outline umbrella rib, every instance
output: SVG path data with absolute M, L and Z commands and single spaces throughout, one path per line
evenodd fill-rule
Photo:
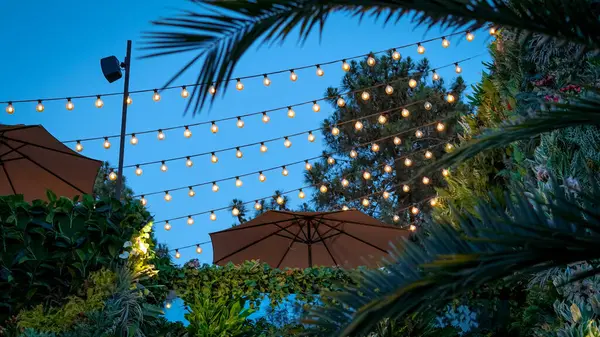
M 61 151 L 61 150 L 51 148 L 43 145 L 32 143 L 26 141 L 4 136 L 3 138 L 12 141 L 21 143 L 27 145 L 31 146 L 36 147 L 50 151 L 57 152 L 63 154 L 68 155 L 79 158 L 83 158 L 91 160 L 94 160 L 81 155 L 77 153 Z
M 16 151 L 12 149 L 6 153 L 0 154 L 0 158 L 12 153 Z M 1 162 L 6 162 L 8 161 L 22 159 L 20 158 L 13 158 L 15 159 L 4 160 L 0 159 Z M 27 145 L 24 144 L 20 146 L 15 149 L 17 150 Z M 5 138 L 4 136 L 3 138 Z
M 321 235 L 317 229 L 316 231 L 318 236 L 321 238 L 321 242 L 322 241 L 324 246 L 332 260 L 333 260 L 334 264 L 335 265 L 337 266 L 338 264 L 336 260 L 332 254 L 329 248 Z
M 281 264 L 291 249 L 291 248 L 296 241 L 295 241 L 296 239 L 302 231 L 302 227 L 299 227 L 298 231 L 295 236 L 291 241 L 287 249 L 281 258 L 279 262 L 276 267 L 277 269 L 280 268 Z
M 321 222 L 321 224 L 336 230 L 352 238 L 365 244 L 381 251 L 385 253 L 387 253 L 387 251 L 386 250 L 379 247 L 366 241 L 359 238 L 341 229 L 333 227 L 330 225 L 324 222 Z
M 268 222 L 258 224 L 249 226 L 241 225 L 231 228 L 211 233 L 212 234 L 216 234 L 230 232 L 240 230 L 250 229 L 264 226 L 277 224 L 281 222 L 290 221 L 289 219 L 284 219 L 286 220 L 279 220 Z
M 83 194 L 85 194 L 85 192 L 66 180 L 40 164 L 26 155 L 19 151 L 15 149 L 7 143 L 4 141 L 0 139 L 0 143 L 2 143 L 13 150 L 18 153 L 26 159 L 30 161 L 40 168 L 57 178 L 78 191 Z
M 17 193 L 12 182 L 8 173 L 4 165 L 2 164 L 0 164 L 1 167 L 2 165 L 2 168 L 6 176 L 11 188 L 13 192 L 13 194 L 17 194 Z
M 324 237 L 326 236 L 321 236 L 321 239 L 313 242 L 315 242 L 315 243 L 324 241 L 324 240 L 343 234 L 339 232 L 338 232 L 336 233 L 335 233 L 331 235 Z M 328 230 L 328 231 L 324 233 L 322 234 L 326 234 L 332 230 Z

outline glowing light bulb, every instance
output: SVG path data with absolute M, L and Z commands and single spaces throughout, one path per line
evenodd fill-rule
M 264 76 L 263 80 L 263 84 L 268 87 L 269 85 L 270 87 L 271 81 L 268 77 L 267 74 L 262 75 Z
M 440 80 L 441 76 L 434 70 L 433 73 L 432 78 L 435 82 L 436 81 Z
M 143 195 L 140 200 L 140 204 L 143 206 L 146 206 L 147 205 L 147 201 Z
M 331 130 L 332 135 L 334 136 L 338 136 L 340 132 L 339 128 L 335 127 L 334 126 Z
M 103 100 L 101 99 L 101 95 L 100 97 L 98 94 L 97 99 L 95 102 L 95 106 L 98 108 L 102 108 L 104 104 Z
M 391 173 L 393 169 L 391 165 L 386 164 L 384 167 L 384 172 L 389 173 Z
M 237 126 L 239 128 L 243 128 L 245 124 L 244 121 L 240 118 L 242 117 L 237 117 L 236 127 Z
M 489 34 L 492 35 L 496 35 L 497 31 L 498 30 L 494 27 L 491 27 L 489 30 Z
M 244 89 L 244 85 L 239 78 L 238 80 L 237 78 L 236 88 L 239 92 L 240 91 Z
M 74 109 L 74 105 L 72 101 L 71 102 L 71 98 L 68 98 L 67 101 L 66 105 L 66 109 L 69 111 L 72 111 Z
M 238 177 L 236 177 L 235 184 L 235 186 L 239 188 L 240 187 L 242 187 L 243 183 L 241 179 Z
M 192 187 L 190 185 L 188 192 L 188 196 L 190 197 L 194 197 L 196 194 Z
M 350 69 L 350 64 L 345 60 L 344 59 L 342 65 L 342 69 L 344 72 L 348 72 Z
M 433 153 L 430 151 L 426 151 L 425 154 L 425 158 L 427 159 L 431 159 L 433 157 Z
M 238 159 L 241 159 L 243 157 L 243 153 L 239 147 L 237 148 L 236 149 L 236 154 L 235 154 Z
M 374 143 L 373 143 L 371 147 L 371 150 L 374 152 L 378 152 L 380 150 L 380 146 L 378 144 Z
M 181 255 L 179 251 L 177 250 L 176 249 L 175 258 L 177 259 L 181 258 Z M 169 307 L 170 309 L 170 306 Z
M 282 169 L 282 175 L 284 176 L 288 176 L 289 174 L 289 170 L 285 167 L 287 166 L 283 166 Z
M 317 76 L 322 77 L 324 75 L 324 71 L 323 70 L 320 66 L 320 65 L 315 66 L 317 67 L 317 68 L 316 72 Z
M 212 122 L 211 125 L 211 131 L 213 134 L 218 132 L 219 129 L 215 122 Z
M 166 231 L 170 231 L 172 227 L 170 223 L 167 221 L 164 226 L 164 228 Z
M 367 180 L 371 179 L 372 176 L 370 172 L 366 171 L 362 173 L 364 174 L 362 175 L 365 180 Z
M 212 153 L 211 154 L 211 161 L 212 163 L 216 163 L 218 162 L 218 158 L 214 152 Z
M 358 131 L 362 130 L 363 127 L 363 123 L 360 121 L 356 121 L 354 126 L 357 131 Z
M 404 162 L 404 165 L 408 167 L 410 167 L 412 164 L 412 160 L 410 158 L 406 158 Z
M 264 143 L 265 142 L 261 142 L 260 148 L 260 152 L 264 153 L 267 152 L 268 148 Z
M 214 95 L 216 94 L 216 87 L 213 85 L 212 84 L 209 88 L 209 94 Z
M 348 187 L 349 185 L 349 181 L 345 178 L 344 177 L 341 181 L 341 185 L 344 187 Z
M 448 48 L 450 45 L 450 41 L 448 40 L 444 37 L 442 39 L 442 45 L 444 48 Z
M 349 207 L 347 205 L 343 205 L 342 208 L 343 211 L 345 211 L 349 210 Z
M 475 37 L 473 33 L 469 32 L 467 32 L 466 36 L 466 40 L 469 42 L 473 41 Z
M 188 126 L 185 126 L 185 129 L 183 134 L 185 138 L 190 138 L 192 135 L 192 133 Z
M 193 162 L 191 158 L 189 157 L 186 158 L 186 163 L 185 163 L 187 167 L 191 167 L 193 166 Z
M 393 219 L 393 222 L 397 222 L 396 223 L 400 221 L 400 217 L 398 215 L 394 215 L 392 219 Z
M 450 171 L 448 169 L 444 169 L 442 170 L 442 174 L 444 177 L 448 177 L 450 175 Z
M 164 196 L 164 200 L 168 202 L 170 202 L 172 199 L 172 195 L 167 191 L 166 191 Z
M 84 148 L 80 141 L 77 141 L 75 148 L 76 151 L 78 152 L 82 152 Z
M 189 93 L 186 87 L 184 86 L 183 85 L 181 92 L 181 97 L 183 98 L 187 98 L 189 97 Z
M 421 130 L 417 130 L 415 133 L 415 136 L 418 138 L 422 138 L 423 136 L 423 132 Z
M 424 54 L 425 52 L 425 47 L 423 46 L 419 43 L 418 42 L 417 51 L 420 54 Z
M 386 191 L 384 191 L 382 195 L 383 198 L 387 200 L 390 196 L 390 193 Z
M 108 179 L 111 181 L 116 181 L 118 176 L 117 175 L 114 171 L 111 170 L 111 171 L 108 176 Z
M 270 118 L 265 111 L 264 113 L 263 111 L 262 116 L 262 120 L 264 124 L 265 122 L 265 124 L 269 122 L 270 120 Z
M 134 146 L 138 144 L 139 141 L 135 134 L 132 134 L 130 140 L 130 144 Z
M 430 179 L 427 177 L 423 177 L 422 182 L 423 184 L 428 185 L 430 183 Z
M 131 97 L 132 96 L 128 96 L 126 100 L 126 103 L 129 105 L 131 105 L 133 101 Z
M 5 110 L 7 114 L 11 115 L 14 114 L 15 110 L 13 104 L 12 106 L 12 102 L 8 102 L 8 104 Z
M 321 109 L 320 105 L 315 101 L 313 101 L 312 111 L 313 110 L 315 112 L 319 112 Z
M 196 252 L 197 254 L 201 254 L 203 250 L 202 249 L 198 243 L 196 246 Z
M 393 49 L 392 54 L 392 59 L 396 61 L 397 61 L 401 59 L 401 55 L 400 52 L 399 52 L 395 49 Z
M 308 141 L 310 142 L 314 142 L 316 138 L 312 132 L 309 132 L 308 137 Z
M 420 210 L 416 207 L 413 206 L 411 209 L 411 213 L 415 215 L 419 213 Z
M 138 176 L 140 176 L 144 173 L 143 172 L 142 168 L 138 165 L 137 165 L 135 170 L 135 174 Z
M 404 108 L 403 110 L 402 108 L 401 115 L 406 118 L 407 117 L 409 117 L 410 113 L 410 111 L 408 109 Z
M 358 155 L 357 151 L 353 149 L 352 149 L 349 154 L 351 158 L 356 158 Z
M 194 223 L 194 219 L 190 216 L 188 216 L 187 220 L 187 224 L 189 225 L 193 225 Z
M 408 193 L 410 190 L 410 186 L 408 185 L 403 185 L 402 190 L 403 188 L 403 192 Z
M 163 172 L 167 172 L 168 168 L 165 162 L 166 161 L 162 161 L 160 168 L 161 171 Z
M 312 169 L 312 165 L 307 161 L 305 161 L 305 169 L 309 171 Z
M 417 81 L 414 79 L 410 79 L 408 83 L 410 88 L 415 88 L 417 85 Z
M 257 200 L 254 205 L 255 210 L 261 210 L 262 208 L 262 204 Z
M 165 133 L 161 130 L 158 130 L 157 138 L 161 141 L 165 139 L 166 137 Z
M 373 67 L 376 63 L 376 59 L 371 55 L 369 55 L 367 59 L 367 62 L 368 66 Z
M 111 146 L 111 144 L 108 138 L 106 137 L 105 136 L 103 146 L 105 149 L 109 149 Z
M 438 203 L 437 198 L 432 198 L 430 201 L 430 205 L 433 207 L 437 206 Z
M 413 232 L 416 231 L 417 227 L 416 226 L 411 224 L 409 227 L 409 230 Z
M 331 165 L 335 164 L 335 158 L 330 156 L 327 158 L 327 162 L 330 166 Z
M 385 90 L 386 94 L 390 95 L 393 94 L 394 90 L 394 88 L 390 85 L 388 84 L 385 88 Z
M 261 171 L 259 174 L 259 181 L 261 182 L 265 182 L 267 178 L 266 177 Z
M 39 112 L 43 112 L 44 110 L 44 106 L 41 100 L 38 100 L 38 104 L 36 106 L 36 111 Z
M 363 91 L 361 94 L 361 99 L 364 101 L 368 101 L 370 99 L 370 95 L 368 91 Z
M 152 97 L 153 101 L 157 102 L 160 101 L 161 97 L 159 93 L 158 94 L 158 90 L 155 89 Z
M 217 217 L 215 213 L 213 212 L 215 211 L 211 211 L 210 215 L 209 217 L 211 221 L 216 221 Z
M 445 149 L 447 152 L 451 152 L 453 150 L 454 146 L 452 144 L 448 143 L 447 145 L 446 143 Z
M 453 94 L 449 93 L 449 95 L 448 93 L 446 99 L 448 103 L 453 103 L 455 100 L 455 98 Z
M 387 118 L 384 114 L 380 114 L 382 115 L 379 115 L 378 119 L 378 123 L 383 124 L 385 124 L 387 122 Z
M 436 126 L 437 131 L 441 132 L 445 130 L 445 126 L 444 124 L 440 122 L 440 124 L 439 122 Z
M 346 104 L 345 100 L 341 97 L 339 97 L 337 101 L 338 108 L 339 107 L 344 107 Z
M 292 143 L 287 136 L 286 138 L 285 136 L 284 145 L 286 148 L 290 148 L 292 145 Z
M 361 202 L 364 207 L 367 207 L 371 204 L 370 203 L 369 199 L 365 198 L 363 198 Z
M 298 194 L 298 198 L 303 199 L 304 199 L 306 195 L 305 194 L 302 189 L 300 189 Z
M 459 74 L 462 72 L 462 69 L 458 63 L 455 63 L 455 71 L 458 75 Z
M 278 196 L 276 199 L 277 204 L 282 205 L 284 202 L 285 201 L 283 197 L 282 196 Z
M 289 108 L 288 106 L 287 116 L 290 118 L 294 118 L 296 114 L 295 115 L 295 111 L 292 109 L 291 105 Z
M 294 70 L 290 70 L 290 80 L 294 82 L 297 81 L 298 77 L 296 73 L 295 74 Z
M 212 185 L 212 191 L 216 193 L 217 192 L 218 192 L 220 188 L 216 182 L 213 182 Z
M 424 108 L 427 110 L 431 110 L 432 108 L 432 104 L 429 102 L 425 102 L 424 104 Z
M 325 185 L 321 185 L 319 189 L 321 193 L 326 193 L 328 190 L 327 186 Z
M 235 216 L 239 216 L 240 212 L 240 211 L 237 207 L 233 207 L 232 211 L 232 215 Z

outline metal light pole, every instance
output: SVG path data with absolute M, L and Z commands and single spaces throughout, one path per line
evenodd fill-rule
M 129 84 L 131 68 L 131 57 L 132 41 L 128 39 L 127 44 L 126 57 L 124 62 L 122 63 L 125 73 L 123 97 L 122 108 L 122 113 L 120 137 L 119 155 L 118 166 L 118 170 L 116 188 L 116 199 L 119 200 L 121 199 L 121 194 L 123 182 L 124 149 L 125 143 L 126 124 L 127 118 L 127 113 L 128 105 L 127 100 L 129 96 Z

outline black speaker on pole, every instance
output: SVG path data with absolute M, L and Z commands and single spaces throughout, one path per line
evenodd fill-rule
M 114 82 L 122 78 L 122 73 L 121 64 L 119 60 L 118 60 L 116 56 L 109 56 L 101 59 L 101 68 L 104 76 L 109 83 Z

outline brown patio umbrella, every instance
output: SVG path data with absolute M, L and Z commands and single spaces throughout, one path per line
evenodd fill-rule
M 268 211 L 252 220 L 239 226 L 210 234 L 213 246 L 213 262 L 222 266 L 230 262 L 239 264 L 247 260 L 260 260 L 275 268 L 305 268 L 313 266 L 336 266 L 351 268 L 363 265 L 374 265 L 387 255 L 390 241 L 397 241 L 400 237 L 409 237 L 409 232 L 383 223 L 357 210 L 330 212 L 304 212 Z
M 95 179 L 102 162 L 85 157 L 73 151 L 59 141 L 40 125 L 0 125 L 0 195 L 23 194 L 26 201 L 31 201 L 37 199 L 46 199 L 46 190 L 50 190 L 58 196 L 63 196 L 71 198 L 77 195 L 92 194 Z

